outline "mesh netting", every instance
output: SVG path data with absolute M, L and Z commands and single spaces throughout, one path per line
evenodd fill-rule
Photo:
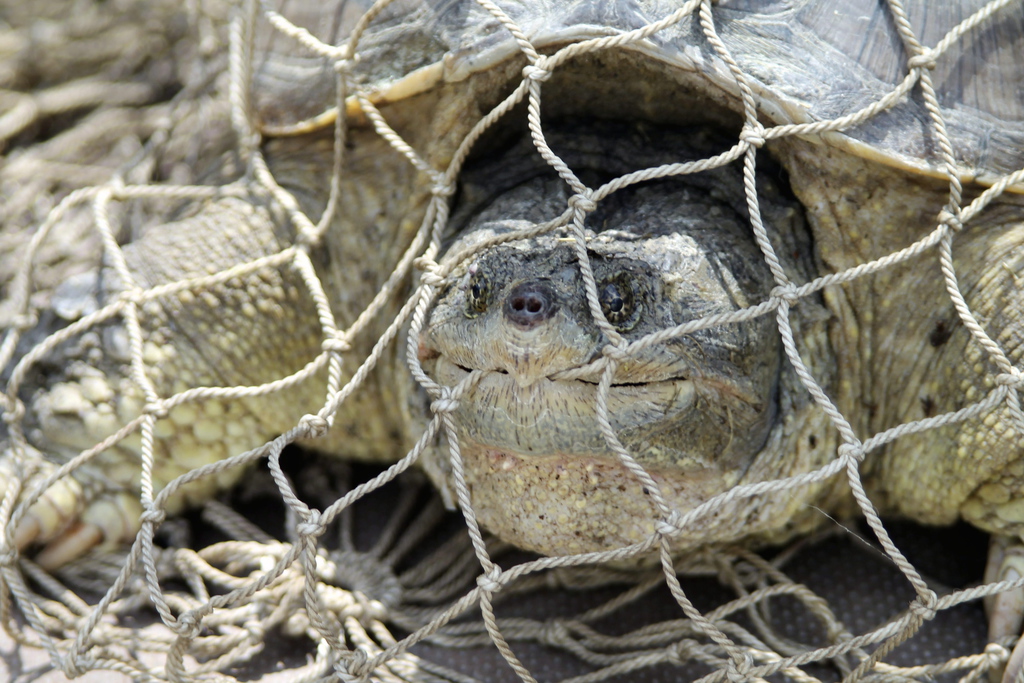
M 429 91 L 436 66 L 402 56 L 381 86 L 387 50 L 360 51 L 365 37 L 388 18 L 389 2 L 374 3 L 360 18 L 338 17 L 352 27 L 343 43 L 328 45 L 268 5 L 225 6 L 211 2 L 85 10 L 62 34 L 56 13 L 39 49 L 46 54 L 87 35 L 120 47 L 101 77 L 55 60 L 35 66 L 65 75 L 28 77 L 24 64 L 7 72 L 0 138 L 13 146 L 0 177 L 5 200 L 5 273 L 12 273 L 3 308 L 8 328 L 0 352 L 7 384 L 3 407 L 8 433 L 2 567 L 4 625 L 20 643 L 39 645 L 67 675 L 108 668 L 145 680 L 226 679 L 279 634 L 314 642 L 315 654 L 290 680 L 471 680 L 409 650 L 420 644 L 464 648 L 490 642 L 523 681 L 536 680 L 517 654 L 522 642 L 543 643 L 583 663 L 588 671 L 565 681 L 599 681 L 662 665 L 697 664 L 700 680 L 818 679 L 827 667 L 847 678 L 922 679 L 951 672 L 973 682 L 1007 662 L 1012 640 L 937 664 L 900 668 L 883 660 L 939 612 L 1023 585 L 1021 578 L 938 595 L 892 540 L 862 482 L 861 462 L 898 438 L 984 418 L 1003 405 L 1024 430 L 1017 392 L 1021 377 L 1003 347 L 976 319 L 960 290 L 953 259 L 953 238 L 1009 190 L 1020 191 L 1024 169 L 989 179 L 989 187 L 966 201 L 958 161 L 931 78 L 938 59 L 956 50 L 964 35 L 1010 9 L 997 0 L 960 22 L 930 49 L 919 42 L 898 0 L 884 7 L 909 58 L 896 87 L 829 120 L 769 126 L 760 118 L 759 91 L 719 36 L 716 6 L 696 0 L 641 28 L 539 48 L 499 4 L 477 0 L 498 39 L 514 46 L 521 76 L 452 148 L 440 169 L 389 121 L 387 103 Z M 487 248 L 562 228 L 576 252 L 591 314 L 608 343 L 600 359 L 563 377 L 598 376 L 594 428 L 646 491 L 656 512 L 645 540 L 614 550 L 547 558 L 519 555 L 481 531 L 463 466 L 456 411 L 484 374 L 476 370 L 455 387 L 438 385 L 421 367 L 416 344 L 432 306 L 457 269 Z M 774 315 L 787 360 L 838 436 L 836 457 L 810 473 L 735 487 L 689 511 L 675 511 L 657 482 L 620 442 L 609 417 L 609 393 L 618 368 L 641 350 L 708 328 Z M 931 232 L 896 252 L 802 284 L 792 281 L 761 218 L 755 173 L 761 146 L 784 138 L 824 138 L 862 125 L 911 97 L 923 103 L 927 130 L 949 189 Z M 586 218 L 610 194 L 646 180 L 694 173 L 740 161 L 751 229 L 776 282 L 769 299 L 734 313 L 709 316 L 629 341 L 604 317 L 587 247 Z M 991 389 L 954 411 L 925 417 L 863 438 L 805 362 L 790 313 L 807 298 L 922 257 L 941 270 L 955 313 L 993 366 Z M 682 23 L 715 59 L 743 128 L 734 146 L 716 157 L 636 171 L 596 188 L 587 187 L 547 144 L 540 106 L 550 77 L 581 57 L 637 48 L 654 52 L 660 35 Z M 853 633 L 821 597 L 783 573 L 786 552 L 771 561 L 745 549 L 711 549 L 678 557 L 671 543 L 684 529 L 740 500 L 773 497 L 844 478 L 871 532 L 916 595 L 899 615 L 872 629 Z M 318 354 L 292 373 L 246 386 L 177 386 L 155 382 L 147 318 L 152 303 L 213 292 L 284 272 L 294 274 L 318 326 Z M 426 199 L 423 218 L 393 271 L 343 326 L 316 256 L 343 204 L 348 139 L 354 128 L 373 132 L 390 149 L 387 165 L 406 166 Z M 568 207 L 548 223 L 499 236 L 462 253 L 441 253 L 451 198 L 473 144 L 506 116 L 523 116 L 538 153 L 570 187 Z M 325 436 L 341 406 L 358 398 L 371 372 L 397 345 L 431 406 L 422 435 L 405 457 L 359 484 L 303 488 L 299 474 L 286 468 L 286 447 Z M 33 447 L 31 401 L 22 390 L 57 351 L 97 331 L 121 330 L 138 411 L 91 447 L 53 466 Z M 171 215 L 193 215 L 204 202 L 264 197 L 270 212 L 294 227 L 290 245 L 227 269 L 143 287 L 120 246 Z M 16 530 L 44 504 L 60 509 L 62 490 L 78 496 L 90 486 L 75 479 L 120 447 L 138 453 L 136 509 L 142 525 L 128 555 L 106 549 L 74 562 L 53 578 L 19 551 Z M 322 403 L 282 434 L 257 447 L 224 451 L 223 460 L 181 469 L 165 486 L 154 482 L 167 417 L 182 407 L 237 404 L 301 387 L 313 376 L 326 378 Z M 224 540 L 182 539 L 168 511 L 180 507 L 181 490 L 200 482 L 227 483 L 256 462 L 266 467 L 287 523 L 283 540 L 275 539 L 232 507 L 209 502 L 203 514 Z M 257 120 L 262 50 L 281 41 L 322 60 L 318 81 L 332 83 L 334 107 L 285 123 Z M 307 216 L 300 193 L 274 174 L 271 140 L 333 127 L 333 174 L 323 215 Z M 619 587 L 601 604 L 566 618 L 496 617 L 495 603 L 544 590 Z M 97 306 L 63 313 L 74 320 L 48 336 L 42 331 L 58 285 L 103 263 L 118 288 Z M 444 528 L 441 504 L 415 487 L 414 465 L 440 436 L 447 443 L 452 497 L 461 512 L 464 529 Z M 637 601 L 657 587 L 667 588 L 675 615 L 607 636 L 593 625 L 635 608 Z M 717 607 L 698 610 L 679 577 L 717 577 L 733 596 Z M 797 618 L 821 626 L 811 644 L 782 634 L 769 606 L 795 600 Z M 352 511 L 379 491 L 399 490 L 387 520 L 365 521 Z M 104 104 L 45 142 L 47 121 Z M 376 528 L 373 549 L 357 550 L 352 528 Z M 160 78 L 185 84 L 173 98 L 163 101 Z M 150 605 L 163 625 L 141 626 L 138 613 Z M 625 571 L 624 564 L 654 555 L 654 568 Z M 354 352 L 369 329 L 376 336 L 363 355 Z M 161 54 L 140 70 L 136 52 Z M 428 21 L 412 11 L 405 21 Z M 29 34 L 10 29 L 10 41 Z

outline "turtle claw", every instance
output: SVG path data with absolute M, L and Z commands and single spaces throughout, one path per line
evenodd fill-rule
M 46 570 L 53 570 L 84 555 L 88 551 L 97 547 L 112 548 L 133 540 L 140 526 L 141 505 L 135 497 L 125 492 L 105 492 L 83 503 L 77 513 L 71 516 L 63 516 L 50 505 L 46 494 L 31 506 L 15 530 L 14 539 L 18 549 L 23 551 L 33 545 L 41 545 L 41 550 L 34 556 L 34 561 Z
M 26 503 L 20 502 L 16 508 L 13 517 L 16 522 L 13 534 L 14 545 L 21 551 L 36 541 L 44 541 L 54 536 L 76 518 L 84 507 L 85 493 L 79 481 L 65 476 L 49 486 L 20 516 L 18 510 Z M 0 491 L 6 495 L 11 490 L 11 483 L 21 481 L 18 469 L 8 457 L 11 454 L 5 454 L 5 458 L 0 462 Z M 56 467 L 53 463 L 41 462 L 37 476 L 48 476 Z M 20 485 L 20 497 L 24 502 L 26 493 L 31 490 L 31 482 Z
M 1020 637 L 1024 624 L 1024 587 L 986 597 L 985 602 L 989 623 L 988 637 L 991 642 L 997 642 L 1008 637 Z M 1021 540 L 999 536 L 992 536 L 985 576 L 986 583 L 1014 580 L 1024 577 L 1024 544 Z M 1001 677 L 1002 683 L 1016 683 L 1024 680 L 1024 638 L 1019 638 L 1011 653 Z M 998 672 L 993 672 L 994 678 L 998 677 Z
M 1002 678 L 1001 683 L 1021 683 L 1024 679 L 1024 638 L 1021 638 L 1016 644 L 1006 665 Z
M 14 516 L 17 520 L 13 533 L 13 545 L 21 552 L 37 545 L 42 547 L 34 559 L 44 569 L 53 570 L 79 557 L 97 546 L 113 546 L 132 539 L 140 526 L 141 507 L 137 499 L 126 492 L 91 491 L 74 477 L 66 476 L 51 485 L 18 517 L 17 508 Z M 0 463 L 0 492 L 7 491 L 14 475 L 12 469 Z M 51 463 L 45 463 L 44 468 L 56 467 Z M 22 497 L 27 492 L 27 487 L 22 489 Z
M 34 561 L 44 569 L 51 571 L 60 567 L 83 555 L 89 550 L 101 544 L 104 539 L 104 531 L 96 525 L 90 523 L 74 522 L 71 527 L 49 542 L 45 546 L 35 557 Z

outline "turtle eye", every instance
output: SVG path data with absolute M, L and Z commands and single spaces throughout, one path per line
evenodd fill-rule
M 482 272 L 478 271 L 472 274 L 466 288 L 466 297 L 467 301 L 466 316 L 470 318 L 476 317 L 486 311 L 489 303 L 490 288 L 490 281 Z
M 601 283 L 598 288 L 598 296 L 602 311 L 609 322 L 620 331 L 626 331 L 633 328 L 638 321 L 642 306 L 636 300 L 634 287 L 629 275 L 623 272 Z

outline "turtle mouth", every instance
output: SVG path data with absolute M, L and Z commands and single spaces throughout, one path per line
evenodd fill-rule
M 459 383 L 475 371 L 506 377 L 511 381 L 516 381 L 514 373 L 500 367 L 480 368 L 473 368 L 458 362 L 451 356 L 432 346 L 422 342 L 419 349 L 419 359 L 431 375 L 439 373 Z M 641 368 L 632 368 L 624 378 L 612 378 L 611 388 L 640 388 L 673 383 L 684 383 L 693 384 L 694 379 L 689 376 L 678 373 L 679 368 L 673 368 L 669 373 L 651 364 Z M 559 369 L 536 379 L 549 382 L 555 382 L 567 385 L 578 383 L 589 386 L 596 386 L 600 384 L 604 372 L 600 369 L 587 370 L 586 364 L 583 368 Z M 450 386 L 455 385 L 448 382 L 441 382 Z M 598 360 L 599 354 L 590 360 Z
M 472 441 L 484 446 L 520 456 L 563 455 L 614 456 L 599 427 L 597 404 L 599 375 L 572 379 L 558 379 L 558 372 L 522 386 L 508 370 L 485 370 L 470 389 L 460 398 L 456 416 L 461 432 Z M 631 447 L 643 449 L 639 441 L 645 434 L 656 432 L 684 414 L 692 413 L 698 399 L 694 380 L 680 377 L 666 377 L 650 381 L 613 382 L 607 394 L 607 415 L 613 431 L 622 436 Z M 442 354 L 438 354 L 429 361 L 429 372 L 436 381 L 447 386 L 455 386 L 469 377 L 474 370 L 457 363 Z
M 694 380 L 681 374 L 640 380 L 636 379 L 620 380 L 613 379 L 610 386 L 612 391 L 630 388 L 639 389 L 673 385 L 694 385 Z M 600 384 L 602 371 L 598 370 L 582 375 L 575 371 L 560 370 L 542 378 L 538 381 L 570 386 L 578 384 L 588 387 L 596 387 Z M 438 353 L 431 357 L 434 373 L 455 379 L 459 382 L 464 380 L 476 370 L 452 361 L 445 355 Z M 506 378 L 510 382 L 514 382 L 512 374 L 507 370 L 499 368 L 482 370 L 487 375 L 493 375 Z

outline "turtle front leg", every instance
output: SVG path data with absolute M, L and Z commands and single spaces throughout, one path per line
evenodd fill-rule
M 257 447 L 296 424 L 304 414 L 316 411 L 325 399 L 325 368 L 270 390 L 264 385 L 296 374 L 320 356 L 323 334 L 313 301 L 289 259 L 250 268 L 246 265 L 283 251 L 291 244 L 290 227 L 255 197 L 217 199 L 187 219 L 153 228 L 123 250 L 135 287 L 155 294 L 138 305 L 143 342 L 140 349 L 131 343 L 126 321 L 120 314 L 59 339 L 46 353 L 32 357 L 13 370 L 7 396 L 25 406 L 24 416 L 14 425 L 22 451 L 0 456 L 0 492 L 21 488 L 9 539 L 21 549 L 42 545 L 36 561 L 50 568 L 61 565 L 99 544 L 113 546 L 133 538 L 140 528 L 143 446 L 142 415 L 152 415 L 151 479 L 154 496 L 179 476 Z M 215 492 L 234 483 L 243 472 L 237 466 L 201 477 L 176 490 L 160 507 L 168 513 L 209 500 Z M 109 269 L 90 275 L 95 286 L 83 288 L 102 310 L 126 287 Z M 33 501 L 25 498 L 60 465 L 85 453 L 88 458 L 68 476 L 56 480 Z M 140 362 L 152 393 L 147 393 L 133 370 Z M 210 277 L 231 270 L 235 277 Z
M 101 364 L 102 369 L 80 360 L 69 362 L 57 382 L 36 389 L 26 403 L 25 434 L 29 440 L 17 456 L 12 449 L 0 456 L 0 493 L 17 494 L 17 502 L 8 536 L 8 547 L 40 549 L 34 560 L 46 569 L 57 568 L 96 546 L 112 548 L 134 539 L 141 526 L 142 435 L 138 419 L 143 410 L 142 395 L 121 365 Z M 273 436 L 274 421 L 260 419 L 259 411 L 274 409 L 275 399 L 267 401 L 206 400 L 179 404 L 155 422 L 153 429 L 151 483 L 156 495 L 173 480 L 196 469 L 256 447 Z M 200 504 L 236 481 L 243 471 L 237 467 L 192 481 L 167 498 L 159 507 L 172 515 L 186 505 Z M 90 458 L 69 474 L 53 479 L 61 464 L 84 453 Z M 164 361 L 150 369 L 150 374 L 175 373 L 176 364 Z M 112 437 L 134 424 L 136 428 L 114 444 Z

